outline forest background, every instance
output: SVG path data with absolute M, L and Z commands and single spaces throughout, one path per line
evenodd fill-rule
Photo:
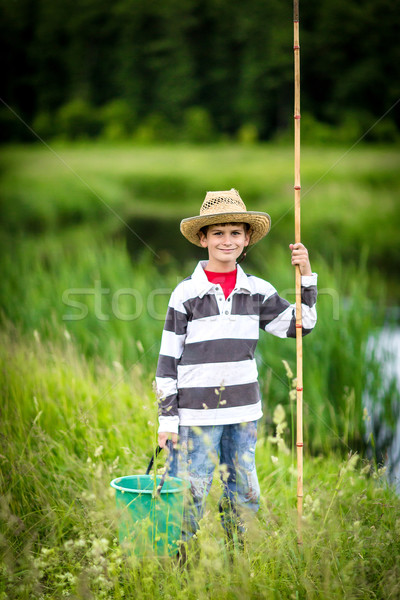
M 156 2 L 121 0 L 107 3 L 91 0 L 52 2 L 48 0 L 1 1 L 2 16 L 0 26 L 1 97 L 42 136 L 91 137 L 103 133 L 110 138 L 135 135 L 142 140 L 175 141 L 182 138 L 194 141 L 211 141 L 224 136 L 241 136 L 264 140 L 292 130 L 287 116 L 292 112 L 293 53 L 289 41 L 292 37 L 292 8 L 290 2 L 253 0 L 244 3 L 225 0 L 191 0 Z M 351 0 L 304 2 L 301 11 L 301 65 L 304 140 L 353 141 L 365 133 L 367 139 L 384 142 L 397 139 L 400 122 L 399 110 L 394 111 L 367 133 L 373 123 L 388 111 L 400 96 L 399 1 L 367 0 L 362 3 Z M 3 106 L 1 112 L 1 139 L 32 141 L 32 134 Z M 309 129 L 315 121 L 324 123 L 327 127 Z

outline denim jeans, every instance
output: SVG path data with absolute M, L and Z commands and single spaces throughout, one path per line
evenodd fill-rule
M 234 532 L 239 533 L 244 530 L 241 518 L 246 510 L 254 512 L 258 511 L 260 490 L 255 465 L 255 449 L 257 437 L 257 421 L 227 425 L 205 426 L 179 426 L 179 451 L 175 453 L 170 468 L 170 474 L 189 481 L 191 485 L 191 496 L 185 504 L 182 538 L 186 542 L 197 530 L 199 521 L 203 514 L 206 499 L 211 487 L 215 467 L 219 466 L 223 490 L 219 505 L 222 523 L 228 538 L 233 538 Z

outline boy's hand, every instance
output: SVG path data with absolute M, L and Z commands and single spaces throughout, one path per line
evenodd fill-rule
M 161 448 L 165 448 L 167 440 L 171 437 L 173 445 L 173 446 L 176 450 L 177 446 L 178 440 L 178 434 L 174 433 L 162 432 L 158 434 L 158 444 Z
M 312 272 L 307 250 L 302 243 L 297 243 L 293 244 L 290 244 L 289 247 L 292 252 L 292 257 L 291 259 L 292 265 L 299 265 L 301 274 L 305 276 L 312 275 Z

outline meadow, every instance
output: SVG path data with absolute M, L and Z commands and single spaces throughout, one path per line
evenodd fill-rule
M 387 318 L 388 308 L 398 305 L 399 250 L 396 241 L 399 210 L 396 194 L 400 181 L 399 154 L 393 147 L 305 147 L 302 155 L 302 231 L 315 271 L 319 272 L 318 328 L 304 340 L 304 427 L 305 449 L 303 544 L 298 547 L 296 525 L 296 473 L 293 449 L 293 380 L 295 344 L 263 335 L 257 355 L 264 406 L 257 447 L 257 463 L 262 496 L 261 512 L 251 523 L 244 551 L 227 552 L 214 504 L 221 486 L 215 481 L 198 537 L 199 552 L 182 571 L 173 560 L 142 560 L 123 555 L 117 541 L 118 520 L 110 480 L 119 475 L 143 472 L 156 442 L 157 410 L 152 384 L 165 311 L 170 292 L 202 256 L 179 237 L 177 225 L 182 217 L 197 214 L 206 190 L 238 188 L 249 209 L 269 211 L 273 225 L 269 237 L 250 252 L 244 268 L 271 281 L 282 295 L 293 301 L 293 278 L 288 249 L 293 229 L 292 150 L 284 145 L 140 146 L 97 143 L 66 144 L 59 142 L 48 148 L 36 145 L 3 147 L 0 161 L 1 247 L 0 332 L 2 415 L 0 428 L 2 556 L 0 598 L 351 598 L 397 598 L 400 593 L 400 502 L 386 476 L 385 447 L 378 446 L 379 431 L 371 430 L 371 410 L 378 406 L 386 431 L 392 431 L 399 416 L 399 391 L 392 385 L 382 387 L 382 368 L 370 344 Z M 277 444 L 277 426 L 283 431 L 281 443 Z M 367 409 L 365 394 L 373 401 Z

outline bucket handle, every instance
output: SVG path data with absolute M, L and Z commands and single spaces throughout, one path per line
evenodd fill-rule
M 163 473 L 159 484 L 157 487 L 155 495 L 157 496 L 160 495 L 161 491 L 166 479 L 172 460 L 172 454 L 174 450 L 172 440 L 168 439 L 166 443 L 169 453 L 168 458 L 166 462 L 166 467 L 164 473 Z M 157 445 L 155 452 L 151 457 L 149 464 L 146 471 L 146 475 L 149 474 L 153 466 L 155 457 L 164 449 Z

